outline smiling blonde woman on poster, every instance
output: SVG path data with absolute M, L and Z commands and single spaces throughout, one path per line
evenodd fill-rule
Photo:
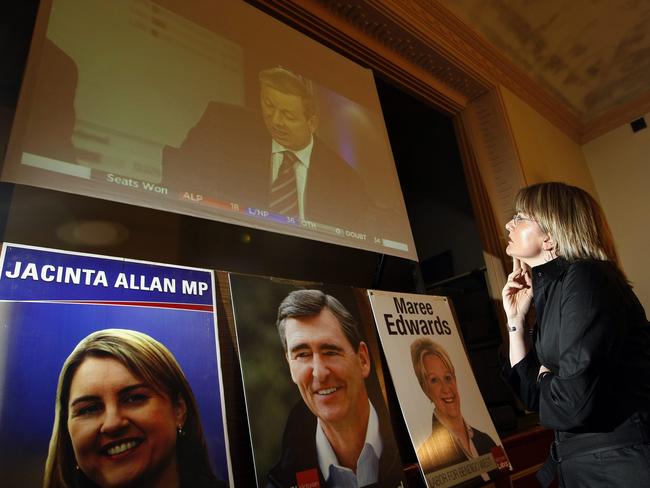
M 417 457 L 425 474 L 441 469 L 490 453 L 492 448 L 496 445 L 490 436 L 470 426 L 465 420 L 461 411 L 461 400 L 458 390 L 455 369 L 447 352 L 441 345 L 428 338 L 418 338 L 411 345 L 411 357 L 415 374 L 423 391 L 435 407 L 432 419 L 432 431 L 428 438 L 417 448 Z M 489 476 L 484 474 L 469 481 L 469 485 L 489 480 Z
M 503 302 L 510 334 L 510 364 L 509 381 L 529 410 L 539 410 L 541 424 L 556 431 L 549 459 L 537 477 L 546 487 L 558 473 L 560 486 L 569 488 L 630 487 L 650 486 L 650 334 L 650 328 L 643 308 L 621 271 L 610 230 L 600 207 L 590 195 L 579 188 L 560 183 L 541 183 L 521 190 L 515 200 L 516 215 L 506 224 L 509 240 L 506 252 L 513 258 L 513 269 L 503 290 Z M 525 317 L 534 303 L 537 323 L 534 333 L 534 346 L 527 340 Z M 640 216 L 639 225 L 647 225 Z
M 81 341 L 66 360 L 59 376 L 54 424 L 45 471 L 43 488 L 100 487 L 126 487 L 204 488 L 224 485 L 213 476 L 194 395 L 176 359 L 166 347 L 146 334 L 130 330 L 108 329 L 92 333 Z

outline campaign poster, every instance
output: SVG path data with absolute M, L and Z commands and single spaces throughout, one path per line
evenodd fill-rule
M 259 487 L 338 487 L 375 486 L 393 488 L 404 485 L 402 462 L 393 433 L 386 401 L 377 340 L 365 291 L 347 287 L 291 282 L 269 278 L 230 274 L 231 293 L 257 483 Z M 278 316 L 283 324 L 278 327 Z
M 368 290 L 377 328 L 400 405 L 423 474 L 429 487 L 478 486 L 493 479 L 498 470 L 511 468 L 481 395 L 475 379 L 447 297 L 395 293 Z
M 4 243 L 0 261 L 0 478 L 6 487 L 76 486 L 80 479 L 95 486 L 141 486 L 137 483 L 163 473 L 191 483 L 186 486 L 215 486 L 232 484 L 220 373 L 213 277 L 212 271 Z

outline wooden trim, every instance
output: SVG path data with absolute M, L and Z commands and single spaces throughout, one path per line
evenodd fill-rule
M 511 90 L 574 140 L 579 142 L 583 126 L 578 116 L 567 107 L 566 103 L 546 90 L 467 25 L 437 0 L 368 0 L 368 2 L 385 4 L 385 11 L 398 17 L 416 35 L 423 36 L 443 55 L 452 59 L 465 76 L 486 80 L 486 84 L 492 88 L 500 84 Z
M 650 111 L 650 92 L 590 120 L 583 122 L 560 98 L 548 91 L 455 15 L 438 0 L 246 0 L 329 47 L 345 55 L 362 65 L 376 70 L 391 81 L 432 104 L 439 110 L 452 116 L 460 112 L 473 99 L 501 85 L 510 90 L 577 143 L 585 143 Z
M 534 465 L 517 472 L 511 475 L 510 476 L 511 481 L 515 481 L 516 480 L 535 473 L 540 470 L 543 465 L 543 463 L 539 463 L 539 464 Z
M 513 204 L 516 192 L 526 184 L 526 182 L 517 148 L 499 90 L 496 89 L 474 100 L 462 113 L 461 118 L 481 176 L 487 192 L 496 223 L 495 231 L 501 244 L 501 249 L 505 248 L 505 231 L 502 227 L 511 217 L 514 212 Z
M 634 120 L 650 112 L 650 90 L 639 97 L 599 116 L 586 123 L 583 131 L 581 141 L 583 144 L 592 140 L 612 130 L 629 123 Z
M 391 19 L 380 16 L 363 1 L 338 2 L 327 0 L 247 0 L 252 4 L 365 67 L 373 68 L 387 78 L 410 92 L 432 104 L 439 110 L 448 115 L 455 115 L 475 96 L 487 90 L 487 87 L 452 70 L 450 62 L 430 49 Z
M 375 69 L 413 93 L 425 98 L 445 113 L 454 115 L 464 108 L 469 101 L 501 84 L 512 91 L 574 140 L 579 142 L 583 127 L 578 117 L 568 109 L 564 102 L 543 88 L 452 13 L 437 0 L 247 0 L 328 46 L 364 65 Z
M 500 302 L 501 296 L 501 290 L 504 286 L 507 273 L 504 268 L 505 256 L 505 249 L 500 238 L 501 234 L 495 216 L 488 192 L 485 186 L 473 148 L 467 133 L 468 129 L 459 114 L 453 120 L 460 153 L 471 202 L 483 248 L 489 292 L 495 314 L 499 322 L 501 337 L 503 344 L 508 344 L 508 334 L 506 328 L 506 319 Z

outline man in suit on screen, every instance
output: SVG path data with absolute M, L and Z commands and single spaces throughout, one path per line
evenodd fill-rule
M 163 158 L 164 183 L 172 188 L 236 203 L 242 208 L 258 208 L 299 221 L 308 221 L 357 231 L 362 230 L 368 203 L 363 180 L 351 166 L 315 135 L 318 124 L 318 111 L 311 81 L 282 67 L 264 69 L 259 73 L 260 97 L 260 112 L 243 107 L 224 103 L 211 102 L 197 125 L 191 129 L 180 149 L 166 147 Z

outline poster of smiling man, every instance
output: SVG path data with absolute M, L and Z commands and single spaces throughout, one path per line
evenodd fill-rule
M 477 385 L 447 298 L 443 297 L 392 293 L 369 290 L 373 313 L 395 389 L 420 466 L 429 487 L 478 486 L 491 479 L 498 469 L 508 469 L 510 466 Z
M 223 407 L 216 328 L 213 275 L 211 271 L 9 244 L 2 247 L 0 280 L 0 472 L 3 486 L 50 488 L 72 486 L 189 486 L 202 488 L 227 486 L 231 478 Z
M 250 431 L 258 487 L 354 487 L 375 486 L 393 488 L 403 485 L 403 467 L 392 430 L 385 398 L 378 379 L 382 374 L 372 318 L 363 292 L 351 288 L 303 284 L 258 277 L 230 274 L 230 283 Z M 365 314 L 359 306 L 365 303 Z

